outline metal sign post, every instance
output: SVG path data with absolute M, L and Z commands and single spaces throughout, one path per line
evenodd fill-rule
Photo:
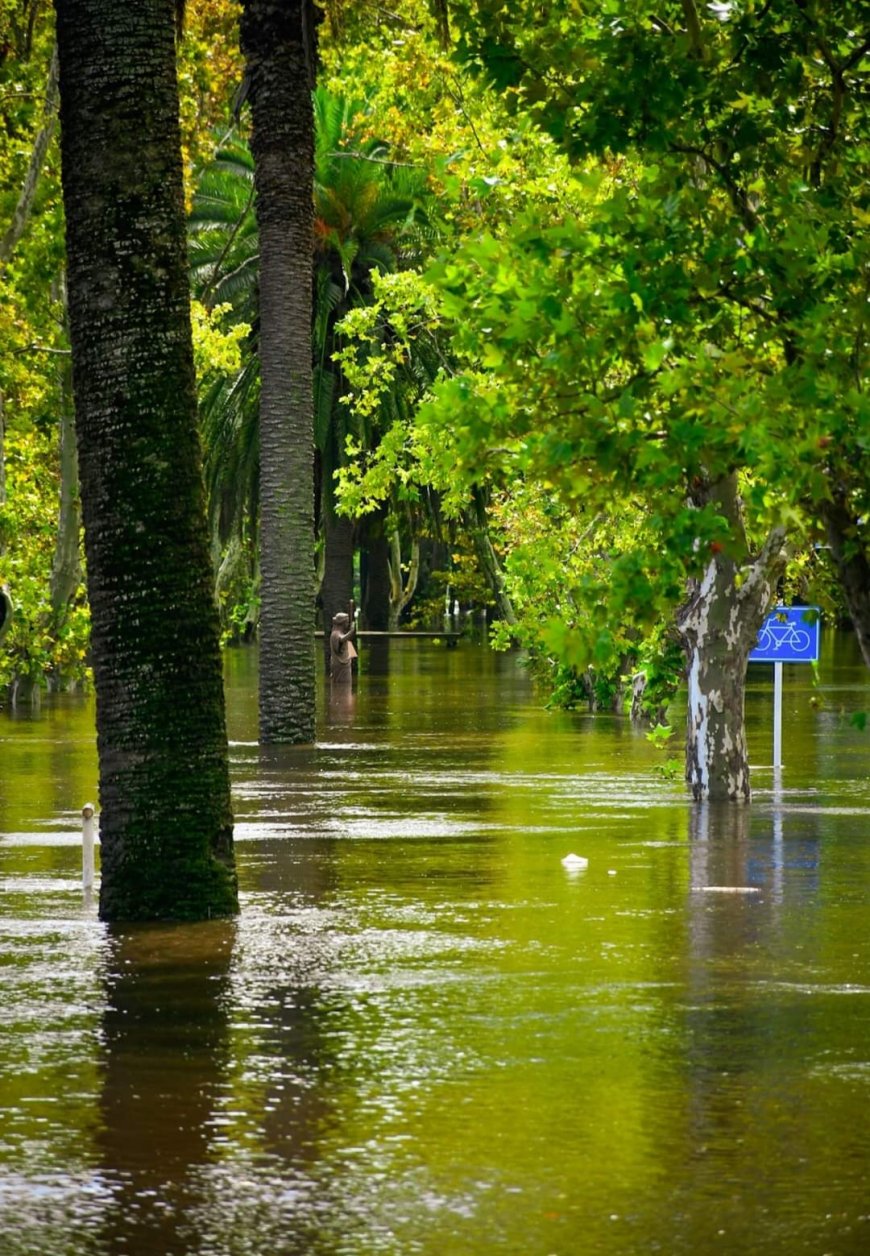
M 778 771 L 782 766 L 782 716 L 783 662 L 812 663 L 819 661 L 820 613 L 818 607 L 785 607 L 779 606 L 770 613 L 759 631 L 757 643 L 749 655 L 749 662 L 774 662 L 774 698 L 773 765 Z
M 782 766 L 782 700 L 783 678 L 783 663 L 777 660 L 774 664 L 774 716 L 773 739 L 773 767 L 779 770 Z

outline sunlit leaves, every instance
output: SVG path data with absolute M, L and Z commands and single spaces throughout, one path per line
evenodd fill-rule
M 8 586 L 15 609 L 12 624 L 0 651 L 0 690 L 18 677 L 39 684 L 49 675 L 56 683 L 67 684 L 84 679 L 88 675 L 87 656 L 89 617 L 83 596 L 78 596 L 68 610 L 59 629 L 53 619 L 49 599 L 49 580 L 57 528 L 57 481 L 56 450 L 51 436 L 34 429 L 26 432 L 11 430 L 6 433 L 5 454 L 7 501 L 0 505 L 0 584 Z
M 230 310 L 229 304 L 218 305 L 209 309 L 194 299 L 191 304 L 194 356 L 199 388 L 201 393 L 218 378 L 234 375 L 241 368 L 242 356 L 242 343 L 251 331 L 250 326 L 242 322 L 234 322 L 225 327 L 223 322 Z

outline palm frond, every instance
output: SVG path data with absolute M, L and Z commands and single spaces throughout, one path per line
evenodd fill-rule
M 250 515 L 256 490 L 259 449 L 258 425 L 259 375 L 259 358 L 252 352 L 234 378 L 217 382 L 201 402 L 200 417 L 204 449 L 204 472 L 208 501 L 209 517 L 213 529 L 222 521 L 222 541 L 234 530 L 243 516 Z M 227 517 L 228 503 L 231 507 Z

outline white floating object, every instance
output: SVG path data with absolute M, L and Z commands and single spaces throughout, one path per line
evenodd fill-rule
M 561 860 L 562 866 L 571 871 L 576 871 L 588 868 L 588 859 L 577 855 L 571 852 Z
M 697 890 L 699 889 L 703 892 L 718 893 L 753 894 L 758 894 L 762 892 L 758 887 L 744 886 L 734 886 L 708 885 L 706 886 L 692 887 Z
M 608 873 L 609 876 L 613 876 L 617 875 L 617 874 L 616 870 L 610 869 L 609 868 Z

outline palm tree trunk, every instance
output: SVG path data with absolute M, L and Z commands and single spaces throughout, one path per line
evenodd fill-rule
M 62 169 L 67 238 L 69 312 L 96 695 L 101 807 L 102 875 L 100 915 L 109 920 L 192 918 L 231 914 L 237 910 L 221 664 L 207 540 L 197 430 L 176 77 L 174 0 L 55 0 L 60 61 Z
M 303 743 L 315 740 L 314 608 L 313 395 L 311 344 L 313 230 L 313 112 L 311 96 L 314 14 L 310 0 L 283 5 L 276 0 L 245 0 L 241 26 L 242 46 L 247 62 L 253 123 L 251 146 L 255 163 L 256 208 L 260 246 L 260 555 L 261 577 L 259 714 L 261 742 Z

